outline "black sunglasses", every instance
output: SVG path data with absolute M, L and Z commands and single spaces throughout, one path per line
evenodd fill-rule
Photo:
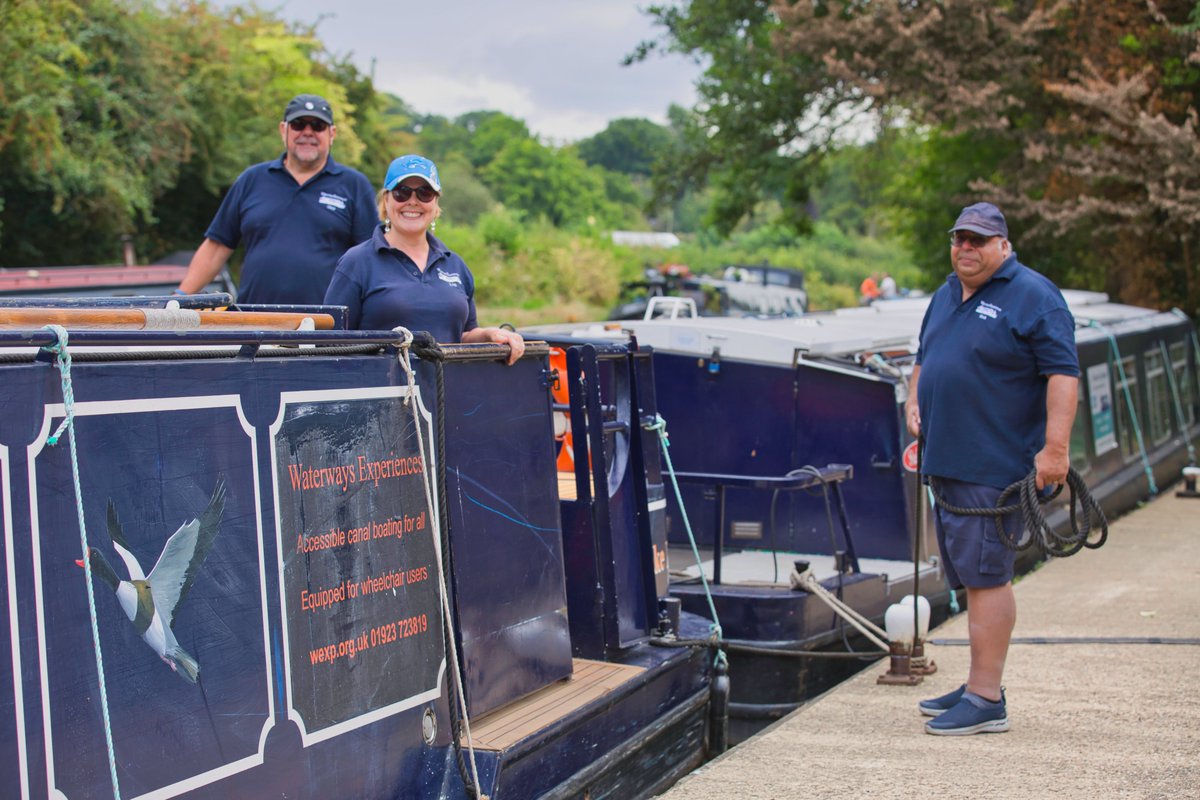
M 329 126 L 329 124 L 321 120 L 305 117 L 292 119 L 288 124 L 292 131 L 298 132 L 302 132 L 306 127 L 310 127 L 314 133 L 323 133 Z
M 996 236 L 984 236 L 970 232 L 962 231 L 955 231 L 950 237 L 952 246 L 959 247 L 969 244 L 975 249 L 979 249 L 987 245 Z
M 405 185 L 398 185 L 391 192 L 393 199 L 397 202 L 403 203 L 408 201 L 415 194 L 418 200 L 422 203 L 429 203 L 439 196 L 437 192 L 427 185 L 423 185 L 415 188 Z

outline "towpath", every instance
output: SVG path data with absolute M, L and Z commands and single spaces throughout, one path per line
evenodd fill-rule
M 927 647 L 940 670 L 915 688 L 876 685 L 887 661 L 870 667 L 689 776 L 664 795 L 667 800 L 778 798 L 934 798 L 938 797 L 1041 798 L 1200 798 L 1200 645 L 1013 644 L 1005 673 L 1011 727 L 1008 733 L 939 738 L 925 734 L 916 701 L 955 689 L 966 677 L 968 648 L 948 645 Z M 1017 583 L 1018 620 L 1014 637 L 1129 637 L 1200 638 L 1200 499 L 1177 499 L 1172 490 L 1111 525 L 1108 544 L 1043 566 Z M 967 636 L 966 614 L 959 614 L 930 634 L 930 638 L 961 639 Z

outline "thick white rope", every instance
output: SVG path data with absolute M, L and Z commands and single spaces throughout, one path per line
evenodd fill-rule
M 815 576 L 810 570 L 798 574 L 794 569 L 791 577 L 793 586 L 803 589 L 824 602 L 836 613 L 848 622 L 883 651 L 890 651 L 886 640 L 888 634 L 841 600 L 819 583 Z
M 199 311 L 190 309 L 170 308 L 158 309 L 146 308 L 141 310 L 145 318 L 143 330 L 187 330 L 196 329 L 201 326 L 201 317 Z

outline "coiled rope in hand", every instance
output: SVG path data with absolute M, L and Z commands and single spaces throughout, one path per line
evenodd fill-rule
M 1008 486 L 998 497 L 994 508 L 963 508 L 947 503 L 940 493 L 936 479 L 932 475 L 929 482 L 938 505 L 952 513 L 968 516 L 990 516 L 994 518 L 999 540 L 1008 548 L 1019 552 L 1036 545 L 1041 553 L 1050 557 L 1065 557 L 1078 553 L 1084 546 L 1094 550 L 1105 543 L 1108 533 L 1107 521 L 1103 511 L 1076 470 L 1069 468 L 1065 484 L 1060 484 L 1051 495 L 1043 495 L 1036 487 L 1036 470 L 1031 471 L 1026 477 Z M 1048 525 L 1042 512 L 1042 506 L 1060 495 L 1065 485 L 1069 490 L 1070 529 L 1061 535 Z M 1024 533 L 1010 534 L 1004 526 L 1003 517 L 1019 509 L 1024 523 Z M 1014 495 L 1019 498 L 1016 503 L 1006 504 Z M 1095 529 L 1100 533 L 1094 540 L 1089 539 Z M 1081 512 L 1077 515 L 1076 508 L 1077 503 Z

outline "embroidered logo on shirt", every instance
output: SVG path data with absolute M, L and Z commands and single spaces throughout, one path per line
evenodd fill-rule
M 456 285 L 461 287 L 463 285 L 461 276 L 459 274 L 446 272 L 439 267 L 436 272 L 439 279 L 449 284 Z
M 985 301 L 980 301 L 975 311 L 979 316 L 980 319 L 988 318 L 995 319 L 998 317 L 1002 310 L 1000 307 Z
M 319 197 L 318 202 L 327 206 L 332 209 L 345 210 L 348 200 L 348 198 L 326 192 L 321 192 Z

